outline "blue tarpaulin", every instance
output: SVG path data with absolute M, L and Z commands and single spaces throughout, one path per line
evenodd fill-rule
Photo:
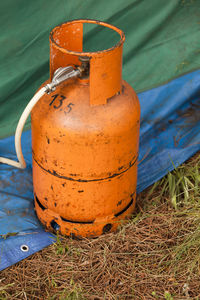
M 200 150 L 200 71 L 198 70 L 173 80 L 166 84 L 139 94 L 139 98 L 141 106 L 141 119 L 140 142 L 139 161 L 137 190 L 140 192 L 161 178 L 169 171 L 183 162 Z M 23 132 L 22 141 L 23 151 L 28 167 L 24 170 L 20 170 L 0 163 L 0 270 L 1 270 L 19 261 L 49 245 L 54 241 L 53 236 L 45 231 L 35 215 L 33 201 L 32 176 L 31 135 L 31 131 Z M 0 155 L 15 159 L 14 136 L 0 140 Z M 23 252 L 23 245 L 29 246 Z

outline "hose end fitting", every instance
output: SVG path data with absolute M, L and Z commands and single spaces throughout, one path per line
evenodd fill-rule
M 55 90 L 56 86 L 60 85 L 60 84 L 66 80 L 76 77 L 77 77 L 81 75 L 81 71 L 79 69 L 75 69 L 71 66 L 67 66 L 69 67 L 61 67 L 57 69 L 54 73 L 52 81 L 45 86 L 46 90 L 46 94 L 47 92 L 48 94 Z

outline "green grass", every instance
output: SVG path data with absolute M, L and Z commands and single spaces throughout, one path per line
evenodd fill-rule
M 63 245 L 62 240 L 62 239 L 58 233 L 57 232 L 56 239 L 56 243 L 53 244 L 53 245 L 55 249 L 56 254 L 59 255 L 63 255 L 68 252 L 69 252 L 69 248 L 67 244 Z
M 70 287 L 68 289 L 64 289 L 61 293 L 57 293 L 52 297 L 49 298 L 49 300 L 86 300 L 86 299 L 83 294 L 81 287 L 72 280 L 74 279 L 71 279 L 70 282 Z
M 161 200 L 164 196 L 164 198 L 170 199 L 171 203 L 176 210 L 181 207 L 193 204 L 200 204 L 200 160 L 198 156 L 192 163 L 185 164 L 177 168 L 174 165 L 175 169 L 171 172 L 170 172 L 163 178 L 159 181 L 154 184 L 149 193 L 150 197 L 156 189 L 159 188 L 160 193 L 157 199 Z
M 9 283 L 11 284 L 8 284 L 4 286 L 0 286 L 0 300 L 7 300 L 8 299 L 6 290 L 11 287 L 13 287 L 14 283 Z M 0 282 L 1 284 L 1 279 Z

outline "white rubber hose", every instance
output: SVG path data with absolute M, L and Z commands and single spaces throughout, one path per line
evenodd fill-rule
M 26 168 L 26 163 L 23 156 L 21 145 L 21 137 L 24 126 L 29 115 L 31 111 L 36 104 L 45 93 L 46 93 L 47 89 L 48 88 L 44 87 L 39 90 L 29 102 L 25 109 L 24 110 L 20 118 L 16 129 L 15 136 L 15 147 L 16 153 L 18 160 L 18 162 L 7 158 L 1 157 L 0 158 L 0 163 L 8 164 L 9 165 L 22 169 Z
M 21 143 L 21 137 L 24 126 L 27 119 L 31 111 L 36 104 L 45 93 L 48 93 L 54 91 L 56 86 L 57 86 L 66 80 L 81 75 L 81 71 L 77 68 L 78 69 L 74 69 L 71 65 L 66 67 L 61 67 L 57 69 L 54 73 L 52 80 L 53 81 L 49 83 L 44 87 L 39 90 L 29 102 L 25 109 L 24 110 L 20 118 L 16 129 L 15 136 L 15 147 L 16 153 L 18 160 L 18 162 L 7 158 L 1 157 L 0 158 L 0 163 L 8 164 L 9 165 L 22 169 L 26 168 L 26 163 L 23 156 L 22 152 Z

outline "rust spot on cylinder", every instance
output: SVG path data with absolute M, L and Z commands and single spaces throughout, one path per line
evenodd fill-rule
M 122 200 L 120 200 L 117 204 L 117 206 L 120 206 L 122 204 Z

